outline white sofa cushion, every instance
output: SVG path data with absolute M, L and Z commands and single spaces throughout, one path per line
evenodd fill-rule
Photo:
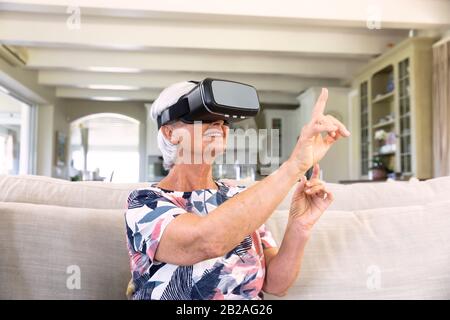
M 301 272 L 299 278 L 284 299 L 450 299 L 450 200 L 418 206 L 396 207 L 351 211 L 327 211 L 316 225 L 306 249 Z M 288 210 L 278 210 L 269 220 L 266 225 L 272 232 L 278 243 L 281 243 L 288 215 Z M 267 299 L 276 299 L 272 295 Z

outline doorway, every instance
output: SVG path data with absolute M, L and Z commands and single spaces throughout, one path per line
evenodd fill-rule
M 72 180 L 87 180 L 121 182 L 132 183 L 139 181 L 139 163 L 140 159 L 139 150 L 139 130 L 140 122 L 132 118 L 120 114 L 110 113 L 100 113 L 83 117 L 76 120 L 71 123 L 71 141 L 70 146 L 71 164 L 69 173 Z

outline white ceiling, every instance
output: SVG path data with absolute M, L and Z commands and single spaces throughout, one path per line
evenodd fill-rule
M 297 94 L 311 86 L 333 86 L 346 84 L 355 72 L 370 59 L 386 51 L 389 47 L 407 37 L 409 29 L 417 29 L 424 33 L 450 29 L 450 1 L 446 0 L 342 0 L 338 1 L 258 0 L 200 0 L 194 1 L 176 0 L 152 1 L 144 0 L 110 1 L 94 0 L 72 1 L 30 0 L 0 1 L 0 43 L 26 47 L 27 64 L 23 67 L 39 71 L 38 81 L 43 85 L 54 87 L 58 97 L 90 99 L 95 98 L 153 101 L 164 87 L 178 81 L 203 78 L 207 76 L 236 80 L 254 85 L 259 90 L 261 102 L 277 104 L 295 104 Z M 76 20 L 72 14 L 78 7 L 81 13 L 80 28 L 76 29 Z M 369 29 L 372 20 L 379 21 L 381 29 Z

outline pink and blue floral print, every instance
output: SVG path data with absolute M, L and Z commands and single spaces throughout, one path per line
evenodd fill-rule
M 148 188 L 134 190 L 128 197 L 128 209 L 125 214 L 128 247 L 133 284 L 135 289 L 131 299 L 174 300 L 249 299 L 263 299 L 262 288 L 265 276 L 265 270 L 264 249 L 277 247 L 271 234 L 263 225 L 252 234 L 244 238 L 240 244 L 224 256 L 211 259 L 187 266 L 181 266 L 160 262 L 155 259 L 156 250 L 167 225 L 179 215 L 189 212 L 204 216 L 235 195 L 244 190 L 243 187 L 229 186 L 217 181 L 218 189 L 208 189 L 185 192 L 169 191 L 152 186 Z

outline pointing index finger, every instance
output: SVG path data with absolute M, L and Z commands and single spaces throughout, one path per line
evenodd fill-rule
M 322 88 L 321 94 L 320 95 L 313 109 L 312 115 L 314 117 L 312 118 L 322 115 L 325 109 L 327 100 L 328 98 L 328 91 L 326 88 Z

